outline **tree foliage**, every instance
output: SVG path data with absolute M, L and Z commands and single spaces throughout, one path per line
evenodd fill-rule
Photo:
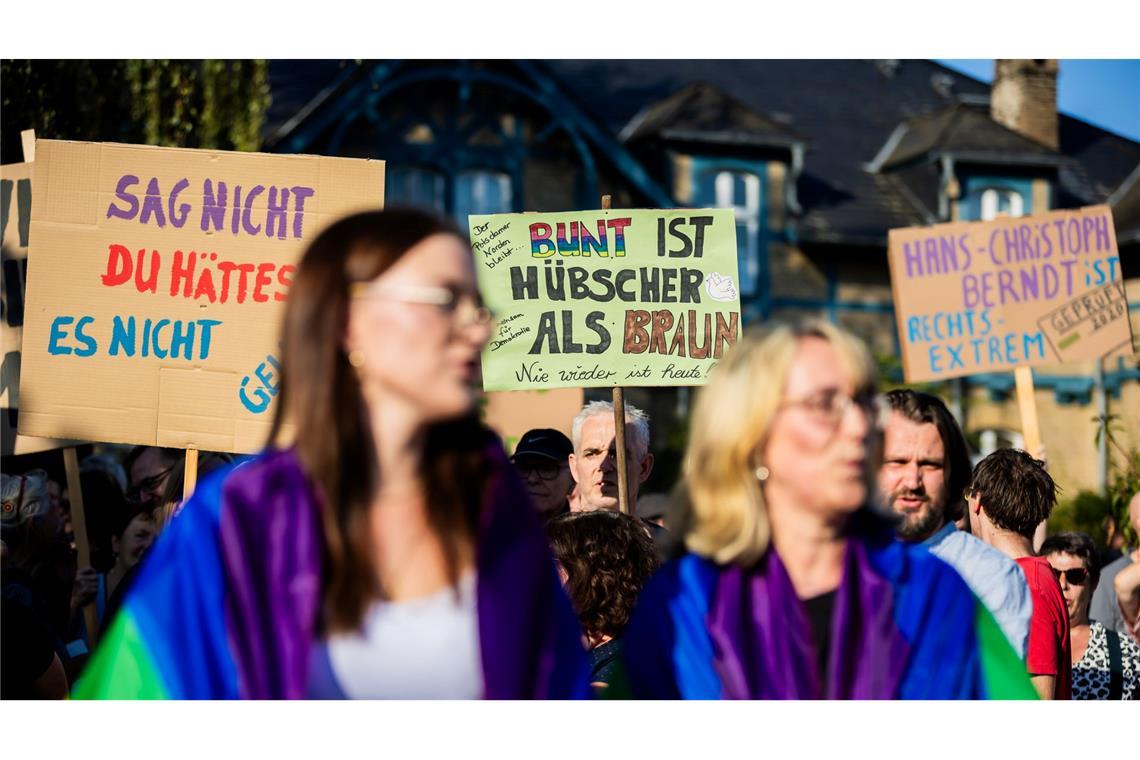
M 165 146 L 255 151 L 261 143 L 261 130 L 269 103 L 268 64 L 262 60 L 6 60 L 0 62 L 0 99 L 2 103 L 2 143 L 0 161 L 8 163 L 22 161 L 20 131 L 33 128 L 38 138 L 119 142 Z

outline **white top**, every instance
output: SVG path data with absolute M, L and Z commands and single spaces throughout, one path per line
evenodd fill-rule
M 1032 599 L 1024 573 L 1015 561 L 972 535 L 958 530 L 953 522 L 948 523 L 924 542 L 931 552 L 954 568 L 991 613 L 1014 649 L 1024 662 L 1027 654 L 1030 620 L 1032 616 Z
M 478 631 L 474 572 L 469 572 L 458 583 L 458 602 L 455 588 L 449 587 L 432 596 L 403 602 L 376 602 L 366 614 L 361 630 L 351 634 L 337 634 L 328 639 L 329 660 L 336 680 L 347 697 L 354 699 L 481 699 L 484 690 Z

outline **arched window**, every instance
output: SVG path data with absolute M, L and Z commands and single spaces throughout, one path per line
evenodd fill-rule
M 757 175 L 749 172 L 722 170 L 715 170 L 706 173 L 703 178 L 704 183 L 712 186 L 701 193 L 702 197 L 713 198 L 713 205 L 722 208 L 731 208 L 734 212 L 736 223 L 740 291 L 742 295 L 754 295 L 757 289 L 760 270 L 760 236 L 761 182 Z

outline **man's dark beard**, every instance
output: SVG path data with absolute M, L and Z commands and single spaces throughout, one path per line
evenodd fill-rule
M 933 534 L 942 525 L 944 514 L 944 509 L 935 507 L 932 501 L 928 500 L 929 507 L 926 511 L 908 515 L 899 513 L 902 519 L 896 526 L 896 532 L 903 541 L 916 542 L 924 540 Z M 922 494 L 906 493 L 897 495 L 892 498 L 907 497 L 921 497 Z

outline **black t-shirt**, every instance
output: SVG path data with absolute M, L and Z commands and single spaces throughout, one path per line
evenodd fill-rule
M 829 592 L 804 600 L 815 644 L 817 661 L 820 677 L 825 685 L 828 679 L 828 672 L 831 632 L 831 622 L 837 591 Z
M 54 659 L 53 638 L 49 629 L 30 607 L 10 599 L 5 595 L 2 602 L 2 631 L 0 635 L 0 699 L 33 699 L 37 697 L 33 689 L 34 682 L 46 672 Z

